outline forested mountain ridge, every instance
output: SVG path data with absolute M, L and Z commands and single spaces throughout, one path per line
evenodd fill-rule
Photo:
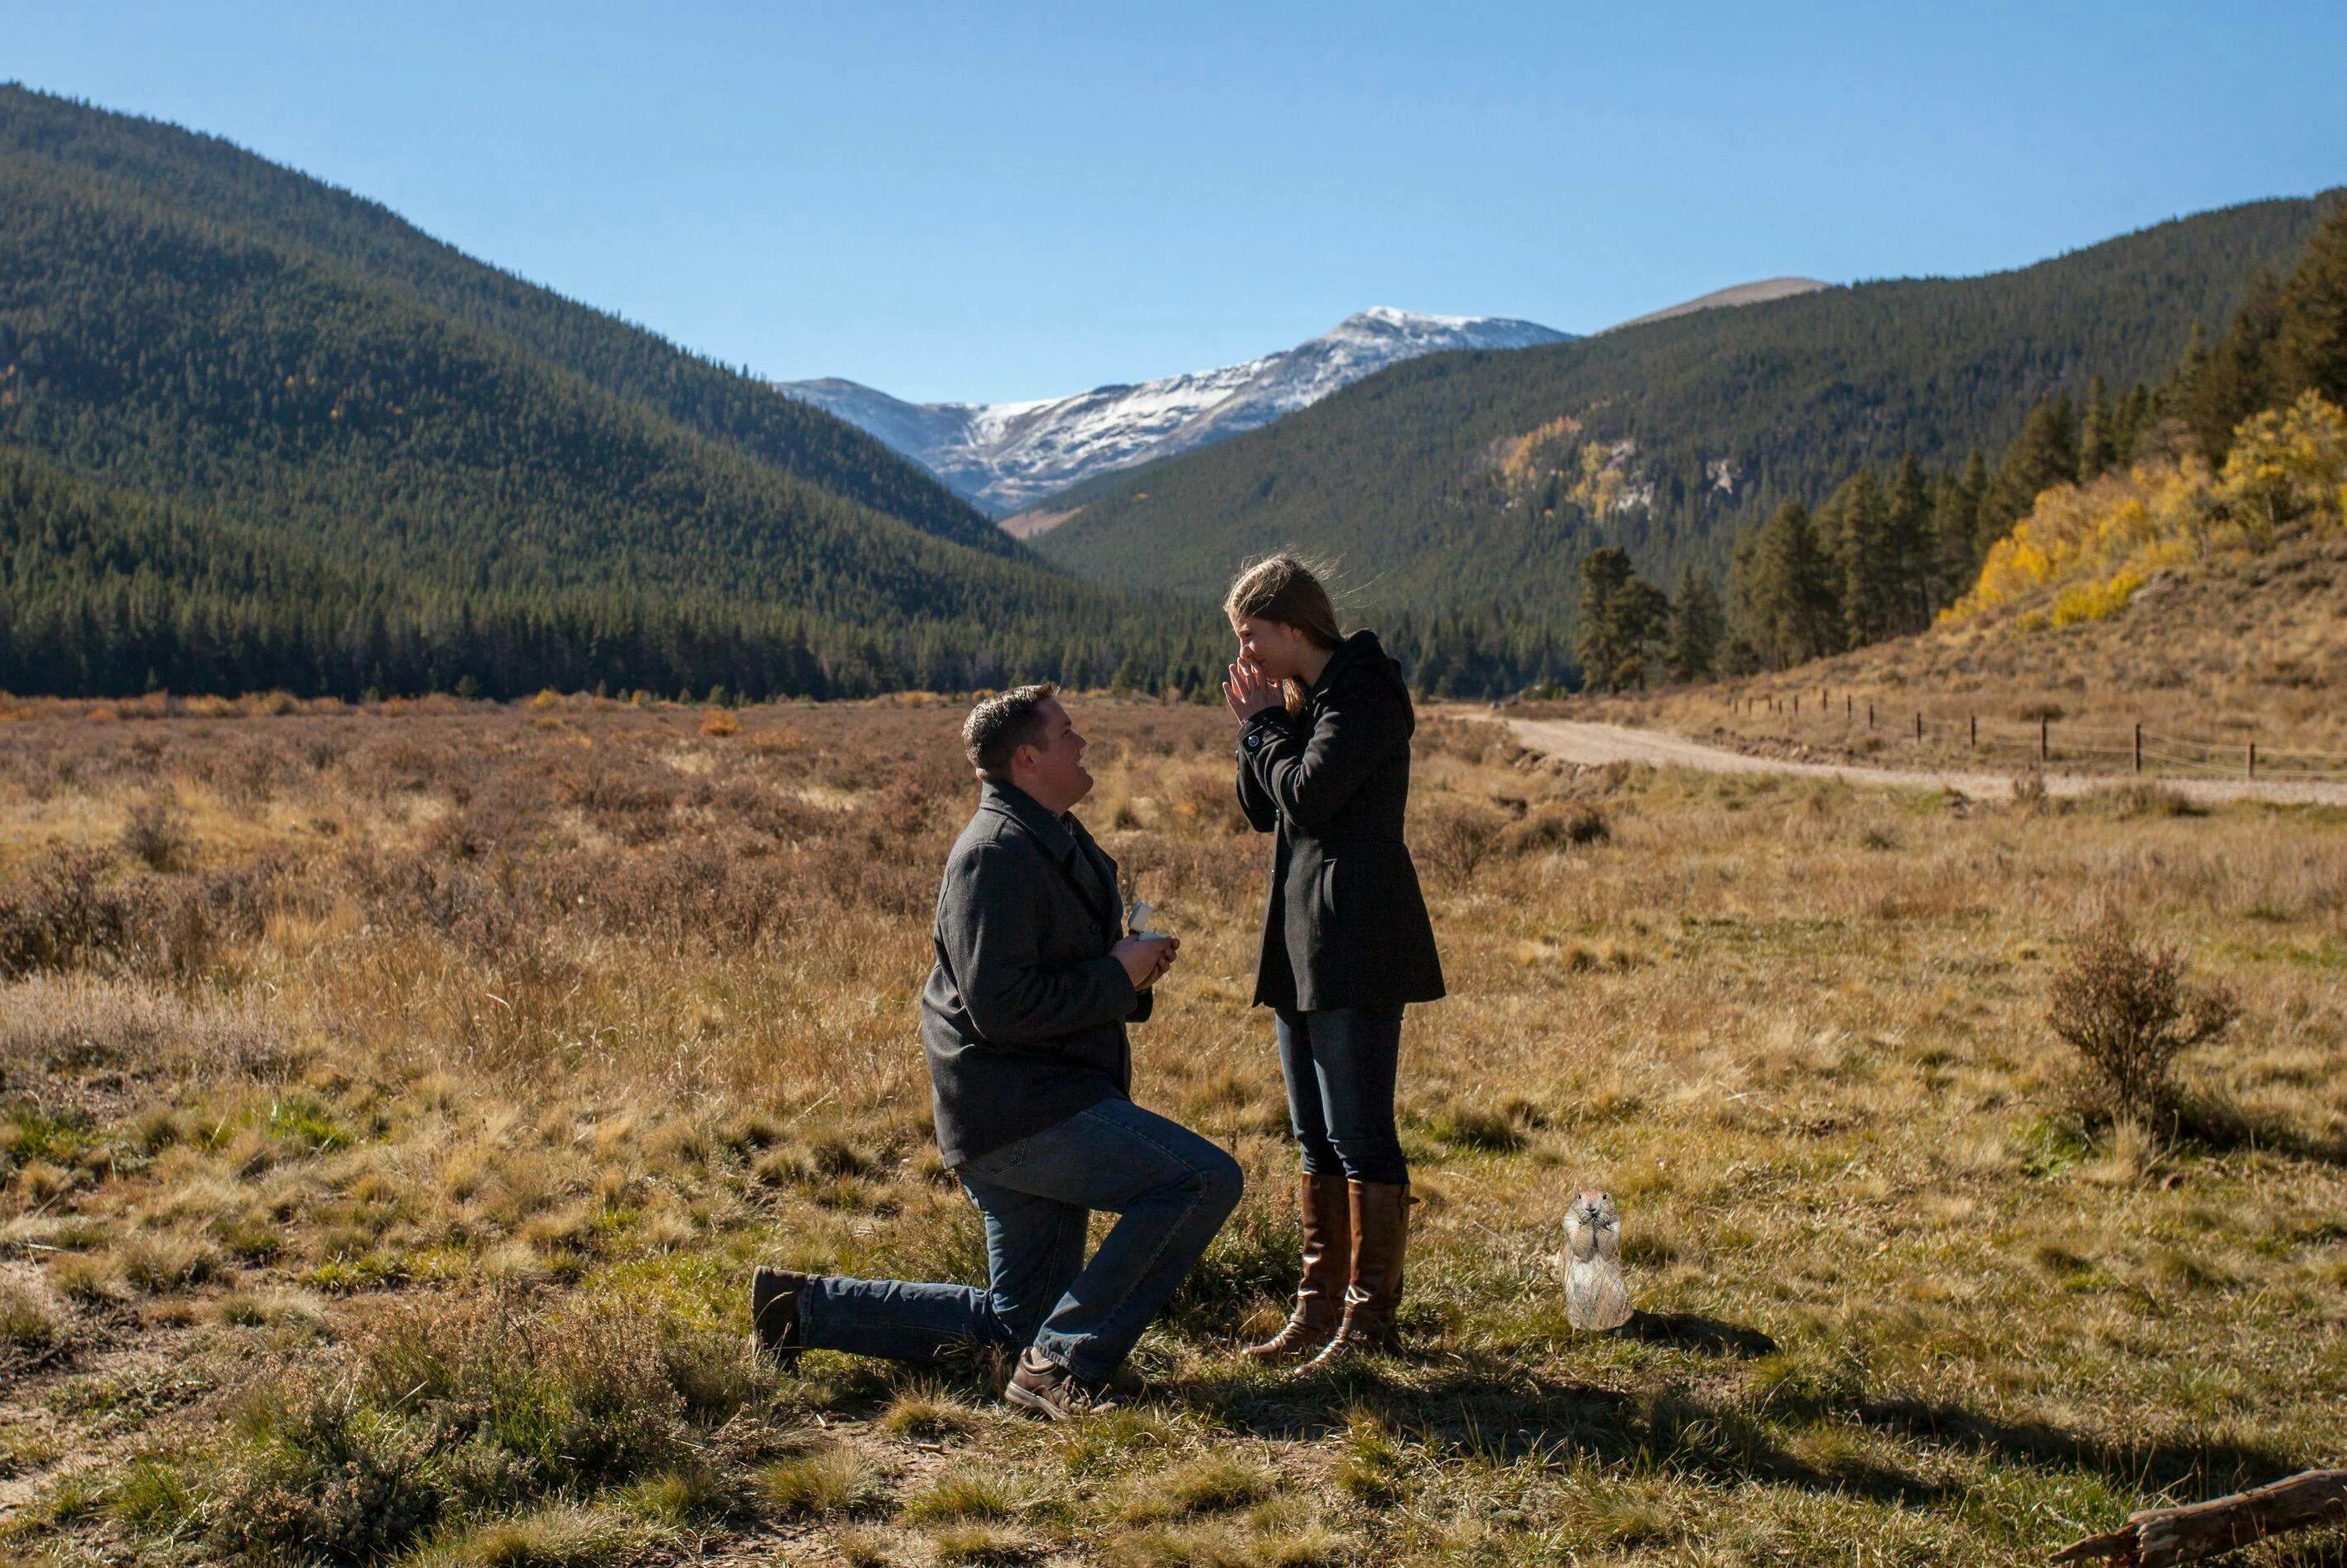
M 1108 613 L 1078 585 L 1046 578 L 1058 598 L 1036 595 L 1030 572 L 1004 565 L 998 578 L 963 585 L 960 619 L 876 614 L 855 625 L 789 604 L 641 591 L 621 583 L 454 590 L 430 578 L 223 513 L 78 477 L 23 448 L 0 451 L 0 687 L 24 692 L 120 696 L 153 689 L 230 692 L 264 689 L 351 696 L 446 690 L 507 696 L 538 689 L 645 688 L 667 694 L 845 695 L 1022 671 L 1027 658 L 1098 682 L 1193 650 L 1163 639 L 1172 616 Z
M 643 403 L 700 434 L 733 444 L 803 479 L 930 532 L 997 554 L 1016 553 L 997 528 L 928 473 L 855 426 L 778 393 L 764 382 L 683 350 L 658 335 L 463 254 L 377 203 L 267 160 L 222 139 L 153 120 L 94 108 L 11 84 L 0 84 L 0 162 L 26 169 L 47 165 L 286 250 L 344 266 L 378 284 L 411 291 L 417 300 L 544 358 L 621 397 Z
M 1736 532 L 1790 498 L 1811 504 L 1857 467 L 1893 464 L 1907 451 L 1941 468 L 2010 441 L 2039 397 L 2098 374 L 2119 385 L 2157 376 L 2177 359 L 2196 328 L 2221 325 L 2259 269 L 2284 270 L 2333 197 L 2255 202 L 2176 220 L 2014 272 L 1971 279 L 1876 282 L 1646 323 L 1557 346 L 1427 357 L 1388 369 L 1266 429 L 1084 488 L 1082 513 L 1040 540 L 1043 554 L 1098 581 L 1213 592 L 1245 555 L 1291 545 L 1337 559 L 1365 612 L 1471 613 L 1506 621 L 1518 647 L 1566 646 L 1576 610 L 1579 561 L 1599 545 L 1620 544 L 1649 576 L 1669 582 L 1688 564 L 1718 572 Z
M 513 337 L 306 246 L 281 243 L 129 183 L 50 158 L 0 157 L 0 444 L 18 449 L 0 512 L 0 687 L 86 693 L 276 686 L 352 696 L 472 684 L 491 694 L 601 684 L 757 695 L 852 693 L 917 685 L 964 688 L 1023 678 L 1193 680 L 1214 647 L 1206 617 L 1111 595 L 1051 571 L 994 536 L 983 550 L 914 528 L 552 362 Z

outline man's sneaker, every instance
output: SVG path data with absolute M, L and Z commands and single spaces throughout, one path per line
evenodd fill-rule
M 1117 1408 L 1118 1401 L 1107 1382 L 1088 1380 L 1052 1362 L 1030 1347 L 1023 1351 L 1004 1393 L 1007 1402 L 1051 1420 L 1065 1420 Z
M 785 1366 L 795 1360 L 801 1349 L 799 1314 L 801 1294 L 811 1277 L 805 1275 L 761 1265 L 753 1273 L 752 1297 L 754 1348 Z

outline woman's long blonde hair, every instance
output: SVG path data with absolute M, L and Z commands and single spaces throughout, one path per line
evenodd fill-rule
M 1343 636 L 1330 596 L 1314 567 L 1292 553 L 1281 552 L 1247 565 L 1235 578 L 1225 600 L 1225 616 L 1235 623 L 1242 619 L 1273 621 L 1297 630 L 1318 648 L 1333 652 L 1342 645 Z M 1291 677 L 1285 682 L 1286 704 L 1291 712 L 1302 710 L 1306 693 L 1303 684 Z

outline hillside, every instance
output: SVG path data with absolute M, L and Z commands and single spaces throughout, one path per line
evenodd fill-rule
M 1976 586 L 1929 630 L 1754 678 L 1570 707 L 1580 714 L 1641 720 L 1762 751 L 1861 758 L 1887 764 L 2133 772 L 2135 726 L 2143 725 L 2146 771 L 2184 776 L 2244 776 L 2251 742 L 2259 747 L 2260 778 L 2347 778 L 2347 717 L 2336 697 L 2347 682 L 2347 415 L 2311 393 L 2291 406 L 2246 422 L 2220 471 L 2189 458 L 2145 461 L 2084 484 L 2054 487 L 1992 551 Z
M 1578 560 L 1599 543 L 1623 544 L 1644 572 L 1668 584 L 1686 563 L 1719 571 L 1735 532 L 1788 498 L 1811 503 L 1860 465 L 1889 466 L 1908 451 L 1944 466 L 2011 439 L 2037 397 L 2099 374 L 2116 386 L 2157 377 L 2173 364 L 2197 325 L 2219 329 L 2256 271 L 2286 268 L 2330 198 L 2256 202 L 2168 222 L 2024 269 L 1977 278 L 1874 282 L 1652 322 L 1564 344 L 1503 354 L 1443 354 L 1391 368 L 1263 430 L 1053 500 L 1084 509 L 1038 542 L 1045 555 L 1095 580 L 1210 593 L 1245 555 L 1292 544 L 1337 559 L 1365 610 L 1490 609 L 1553 637 L 1571 628 Z
M 341 254 L 284 238 L 285 221 L 253 221 L 261 175 L 220 153 L 228 171 L 251 178 L 215 203 L 202 159 L 184 193 L 98 156 L 62 157 L 36 131 L 66 125 L 65 149 L 203 147 L 138 121 L 111 128 L 12 91 L 14 137 L 0 149 L 0 444 L 20 449 L 12 484 L 0 487 L 7 685 L 113 695 L 148 686 L 284 686 L 348 695 L 475 682 L 493 695 L 592 683 L 762 694 L 989 684 L 1020 673 L 1103 681 L 1120 670 L 1154 681 L 1206 653 L 1191 623 L 1059 577 L 869 438 L 646 336 L 456 258 L 433 286 L 481 285 L 462 310 L 413 282 L 423 238 L 326 189 L 277 205 L 319 229 L 352 225 Z M 859 499 L 905 499 L 926 530 Z M 385 272 L 367 271 L 369 235 L 397 253 Z M 630 376 L 660 382 L 666 397 L 630 395 Z M 822 438 L 801 450 L 777 445 L 799 426 Z
M 763 382 L 680 349 L 655 334 L 467 256 L 425 234 L 382 205 L 269 161 L 223 140 L 150 119 L 101 110 L 9 84 L 0 84 L 0 164 L 100 180 L 116 195 L 152 201 L 286 251 L 355 272 L 610 392 L 835 493 L 964 544 L 1008 554 L 999 532 L 929 476 L 859 430 L 775 392 Z
M 2096 715 L 2114 724 L 2136 717 L 2167 729 L 2207 736 L 2259 733 L 2271 743 L 2347 753 L 2347 718 L 2336 698 L 2347 686 L 2347 530 L 2292 529 L 2268 551 L 2236 551 L 2158 573 L 2137 590 L 2127 607 L 2106 619 L 2053 625 L 2049 615 L 2062 590 L 2051 587 L 1993 611 L 1805 665 L 1796 671 L 1736 683 L 1735 690 L 1761 693 L 1830 688 L 1835 693 L 1876 692 L 1921 698 L 1928 710 L 1945 697 L 1988 716 L 2012 719 L 2049 705 L 2081 723 Z
M 852 381 L 831 379 L 780 384 L 783 389 L 852 422 L 926 466 L 974 502 L 997 513 L 1020 514 L 1027 521 L 1009 531 L 1021 538 L 1043 531 L 1030 503 L 1120 469 L 1200 447 L 1271 423 L 1389 364 L 1424 354 L 1462 349 L 1509 349 L 1568 341 L 1570 336 L 1533 323 L 1506 319 L 1423 315 L 1380 307 L 1357 313 L 1303 344 L 1238 364 L 1126 384 L 1109 384 L 1061 398 L 1000 404 L 910 404 Z

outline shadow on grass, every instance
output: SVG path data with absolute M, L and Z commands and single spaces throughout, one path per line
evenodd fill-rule
M 1654 1313 L 1639 1310 L 1615 1332 L 1620 1337 L 1648 1344 L 1684 1349 L 1708 1355 L 1756 1358 L 1776 1352 L 1780 1347 L 1772 1337 L 1758 1329 L 1697 1315 L 1680 1313 Z
M 1750 1409 L 1736 1397 L 1681 1387 L 1630 1390 L 1554 1381 L 1494 1362 L 1454 1359 L 1447 1363 L 1366 1362 L 1334 1373 L 1267 1382 L 1243 1372 L 1198 1379 L 1172 1394 L 1226 1426 L 1260 1439 L 1313 1441 L 1338 1438 L 1364 1414 L 1394 1430 L 1457 1447 L 1498 1463 L 1581 1460 L 1696 1475 L 1719 1484 L 1757 1481 L 1910 1505 L 1932 1505 L 1961 1494 L 1963 1483 L 1927 1481 L 1849 1442 L 1850 1421 L 1911 1446 L 1971 1453 L 1995 1463 L 2098 1478 L 2116 1490 L 2194 1501 L 2264 1483 L 2302 1468 L 2296 1457 L 2263 1447 L 2222 1440 L 2117 1443 L 2042 1423 L 2006 1421 L 1959 1407 L 1917 1400 L 1837 1401 L 1801 1414 Z M 1769 1355 L 1776 1342 L 1756 1330 L 1692 1316 L 1642 1314 L 1620 1332 L 1637 1338 L 1739 1356 Z
M 2347 1142 L 2311 1137 L 2277 1118 L 2256 1113 L 2219 1100 L 2196 1096 L 2174 1112 L 2170 1134 L 2183 1146 L 2198 1153 L 2211 1154 L 2269 1152 L 2320 1163 L 2347 1166 Z
M 1917 1400 L 1867 1401 L 1856 1413 L 1869 1426 L 1911 1441 L 1973 1452 L 2001 1461 L 2044 1470 L 2090 1472 L 2117 1485 L 2188 1502 L 2243 1490 L 2280 1479 L 2303 1467 L 2297 1458 L 2263 1447 L 2219 1441 L 2116 1443 L 2096 1440 L 2045 1423 L 2006 1421 L 1958 1407 Z
M 1835 1401 L 1798 1417 L 1747 1409 L 1735 1397 L 1682 1387 L 1628 1389 L 1550 1380 L 1503 1358 L 1448 1355 L 1413 1361 L 1374 1358 L 1324 1374 L 1266 1375 L 1257 1368 L 1231 1365 L 1137 1393 L 1141 1403 L 1185 1406 L 1225 1430 L 1264 1440 L 1338 1442 L 1365 1416 L 1391 1430 L 1457 1449 L 1495 1463 L 1587 1461 L 1698 1476 L 1716 1483 L 1761 1482 L 1911 1506 L 1931 1506 L 1961 1494 L 1962 1483 L 1926 1481 L 1832 1438 L 1850 1420 L 1891 1440 L 2053 1473 L 2096 1476 L 2121 1491 L 2194 1501 L 2264 1483 L 2302 1468 L 2296 1457 L 2258 1446 L 2221 1441 L 2112 1442 L 2045 1423 L 2009 1421 L 1956 1406 L 1913 1399 Z M 998 1401 L 1007 1363 L 989 1358 L 957 1358 L 918 1368 L 825 1356 L 798 1383 L 802 1400 L 854 1419 L 877 1414 L 913 1379 L 981 1409 Z M 1720 1356 L 1760 1358 L 1778 1348 L 1761 1331 L 1695 1315 L 1639 1313 L 1618 1333 L 1630 1338 Z
M 1402 1382 L 1387 1378 L 1375 1362 L 1270 1386 L 1243 1378 L 1191 1384 L 1182 1394 L 1229 1428 L 1263 1440 L 1315 1440 L 1338 1438 L 1365 1414 L 1393 1430 L 1460 1449 L 1496 1464 L 1587 1461 L 1696 1474 L 1723 1485 L 1755 1481 L 1920 1505 L 1939 1501 L 1949 1489 L 1851 1455 L 1821 1465 L 1803 1459 L 1764 1422 L 1722 1401 L 1685 1389 L 1625 1390 L 1545 1381 L 1529 1373 L 1460 1364 Z

